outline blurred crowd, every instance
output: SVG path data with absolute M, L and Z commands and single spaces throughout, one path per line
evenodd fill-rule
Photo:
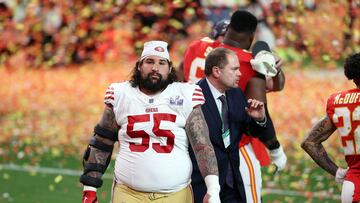
M 309 0 L 230 0 L 226 1 L 218 0 L 152 0 L 64 0 L 60 1 L 50 0 L 0 0 L 0 64 L 11 66 L 11 61 L 22 60 L 25 67 L 56 67 L 83 63 L 89 61 L 106 61 L 110 59 L 115 59 L 121 54 L 126 53 L 130 56 L 138 53 L 144 41 L 151 39 L 161 39 L 169 42 L 170 48 L 176 41 L 188 38 L 190 27 L 200 21 L 206 21 L 209 28 L 217 21 L 229 17 L 235 9 L 247 9 L 255 14 L 259 18 L 258 39 L 267 40 L 272 47 L 292 47 L 299 52 L 304 52 L 311 56 L 318 56 L 323 60 L 330 59 L 337 60 L 341 58 L 344 52 L 350 52 L 359 49 L 360 37 L 360 23 L 358 18 L 360 14 L 360 0 L 340 0 L 336 1 L 326 0 L 321 1 Z
M 65 0 L 63 1 L 41 0 L 17 0 L 15 1 L 4 1 L 0 3 L 0 28 L 2 35 L 0 42 L 0 61 L 5 64 L 10 57 L 19 54 L 23 55 L 19 59 L 26 59 L 26 65 L 33 67 L 37 67 L 42 65 L 53 66 L 65 65 L 72 63 L 82 63 L 93 58 L 93 53 L 97 50 L 102 49 L 103 43 L 114 28 L 113 20 L 120 14 L 120 7 L 110 1 L 106 2 Z

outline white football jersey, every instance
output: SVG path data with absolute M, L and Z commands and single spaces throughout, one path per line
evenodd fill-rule
M 141 92 L 138 87 L 133 88 L 129 82 L 111 84 L 106 93 L 104 103 L 112 105 L 117 123 L 120 127 L 118 136 L 119 144 L 119 151 L 116 158 L 115 169 L 115 177 L 117 182 L 124 184 L 138 191 L 151 192 L 174 192 L 185 188 L 190 182 L 192 170 L 192 165 L 188 151 L 188 140 L 184 129 L 187 118 L 195 106 L 202 105 L 205 101 L 200 87 L 196 85 L 175 82 L 169 85 L 165 90 L 158 94 L 149 96 Z

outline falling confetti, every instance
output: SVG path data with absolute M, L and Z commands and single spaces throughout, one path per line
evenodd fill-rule
M 55 183 L 59 183 L 63 180 L 63 176 L 61 175 L 59 175 L 55 177 L 54 181 Z

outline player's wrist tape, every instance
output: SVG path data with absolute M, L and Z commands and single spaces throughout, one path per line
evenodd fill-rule
M 277 157 L 283 154 L 284 154 L 283 148 L 280 146 L 278 148 L 271 150 L 270 151 L 270 156 L 273 157 Z
M 97 188 L 90 186 L 84 185 L 83 191 L 92 191 L 96 192 L 97 190 Z
M 207 189 L 207 193 L 210 195 L 219 195 L 220 190 L 219 177 L 216 175 L 207 175 L 204 179 Z
M 335 180 L 337 183 L 341 183 L 343 182 L 348 170 L 348 169 L 349 168 L 345 169 L 339 167 L 336 172 L 335 179 Z

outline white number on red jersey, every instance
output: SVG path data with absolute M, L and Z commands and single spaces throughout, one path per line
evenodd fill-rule
M 189 81 L 195 84 L 197 82 L 203 77 L 205 76 L 204 72 L 205 66 L 205 59 L 208 54 L 213 50 L 213 48 L 209 46 L 210 47 L 207 47 L 204 53 L 204 58 L 198 57 L 195 58 L 191 63 L 189 77 Z
M 192 61 L 190 69 L 189 80 L 190 82 L 195 84 L 197 82 L 204 76 L 204 70 L 205 58 L 201 58 L 197 57 Z
M 354 124 L 354 121 L 360 121 L 360 106 L 357 106 L 351 113 L 350 109 L 347 107 L 335 107 L 334 110 L 334 114 L 332 118 L 333 121 L 336 125 L 339 133 L 341 137 L 343 148 L 344 146 L 344 151 L 345 155 L 351 155 L 360 154 L 360 125 Z

